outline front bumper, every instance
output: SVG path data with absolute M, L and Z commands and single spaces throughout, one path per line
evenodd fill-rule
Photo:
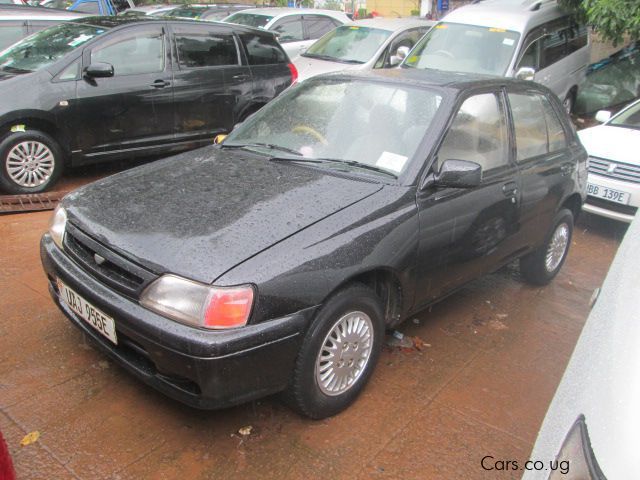
M 628 182 L 606 177 L 589 172 L 588 182 L 597 185 L 614 190 L 627 192 L 630 196 L 628 205 L 623 205 L 596 197 L 588 196 L 583 206 L 583 210 L 587 212 L 608 218 L 628 223 L 632 222 L 635 216 L 636 211 L 640 205 L 640 184 Z
M 194 407 L 205 409 L 221 408 L 241 403 L 283 390 L 288 383 L 301 342 L 315 308 L 303 310 L 293 315 L 237 329 L 224 331 L 207 331 L 180 324 L 147 310 L 134 301 L 114 291 L 90 276 L 54 244 L 49 235 L 45 234 L 41 241 L 41 259 L 49 281 L 49 289 L 53 299 L 65 315 L 104 352 L 131 373 L 156 389 L 177 400 Z M 113 344 L 60 301 L 55 278 L 60 279 L 91 303 L 115 320 L 118 345 Z

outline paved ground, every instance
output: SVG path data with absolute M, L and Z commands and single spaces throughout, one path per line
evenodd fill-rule
M 483 472 L 479 461 L 487 454 L 499 459 L 527 459 L 538 429 L 586 317 L 589 299 L 604 277 L 625 229 L 619 224 L 586 216 L 577 228 L 568 261 L 558 278 L 547 288 L 534 288 L 522 283 L 512 267 L 478 281 L 402 326 L 401 330 L 428 343 L 419 351 L 386 350 L 368 388 L 353 407 L 339 416 L 318 423 L 298 417 L 273 398 L 218 412 L 199 412 L 175 403 L 140 383 L 84 343 L 83 338 L 56 309 L 49 298 L 38 258 L 38 239 L 46 229 L 50 212 L 0 216 L 0 428 L 6 438 L 20 479 L 92 479 L 325 478 L 519 478 L 520 472 Z M 18 446 L 25 433 L 40 431 L 39 441 L 26 447 Z M 237 430 L 252 425 L 252 433 L 243 439 Z

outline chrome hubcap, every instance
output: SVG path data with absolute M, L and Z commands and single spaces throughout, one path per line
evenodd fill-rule
M 360 311 L 355 311 L 347 314 L 340 318 L 333 326 L 325 338 L 319 352 L 316 362 L 315 375 L 317 384 L 323 393 L 330 396 L 340 395 L 348 390 L 354 385 L 365 369 L 371 354 L 373 339 L 373 327 L 371 319 L 368 315 Z
M 545 259 L 545 266 L 548 272 L 554 272 L 560 264 L 566 252 L 569 240 L 569 226 L 565 223 L 561 223 L 554 232 L 547 251 Z
M 24 141 L 14 146 L 9 152 L 6 158 L 6 169 L 9 176 L 13 182 L 22 187 L 37 187 L 42 185 L 49 180 L 54 170 L 55 162 L 54 156 L 50 149 L 43 143 L 36 141 Z

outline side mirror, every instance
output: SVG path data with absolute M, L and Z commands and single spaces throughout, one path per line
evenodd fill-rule
M 515 78 L 521 80 L 526 80 L 533 81 L 536 72 L 534 68 L 528 67 L 522 67 L 515 73 Z
M 605 123 L 610 120 L 612 116 L 611 112 L 606 110 L 600 110 L 596 113 L 595 118 L 595 120 L 600 123 Z
M 112 64 L 100 62 L 96 62 L 89 65 L 84 71 L 84 75 L 91 78 L 105 78 L 114 76 L 114 68 Z
M 409 51 L 409 48 L 405 46 L 400 46 L 397 50 L 395 54 L 390 57 L 389 62 L 390 67 L 394 67 L 400 64 L 406 57 Z
M 482 180 L 482 167 L 477 163 L 465 160 L 451 159 L 446 159 L 443 163 L 438 173 L 429 175 L 424 187 L 431 186 L 454 188 L 471 188 L 479 186 Z

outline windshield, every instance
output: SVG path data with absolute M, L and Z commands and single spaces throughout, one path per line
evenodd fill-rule
M 501 76 L 505 75 L 512 58 L 519 39 L 519 33 L 502 29 L 451 23 L 440 23 L 428 32 L 416 45 L 403 65 L 421 69 L 433 69 L 449 71 L 495 75 Z
M 360 64 L 365 63 L 371 59 L 392 32 L 380 29 L 356 26 L 340 26 L 327 34 L 311 46 L 303 56 L 307 57 L 324 59 L 347 63 L 356 63 Z
M 52 64 L 68 53 L 84 44 L 95 37 L 105 32 L 105 28 L 88 25 L 72 23 L 65 23 L 41 31 L 21 40 L 0 53 L 0 71 L 15 73 L 28 73 L 40 70 Z
M 640 101 L 633 106 L 614 117 L 607 125 L 625 127 L 635 129 L 640 129 Z
M 259 150 L 262 146 L 266 154 L 273 155 L 276 151 L 293 161 L 330 160 L 320 166 L 330 168 L 353 168 L 362 166 L 396 175 L 402 173 L 424 137 L 441 102 L 441 96 L 435 91 L 403 85 L 386 84 L 362 80 L 316 80 L 312 79 L 298 85 L 267 105 L 229 135 L 223 144 L 223 148 L 244 147 Z
M 263 15 L 244 13 L 235 13 L 226 18 L 224 22 L 244 25 L 258 28 L 259 27 L 264 27 L 274 16 Z

